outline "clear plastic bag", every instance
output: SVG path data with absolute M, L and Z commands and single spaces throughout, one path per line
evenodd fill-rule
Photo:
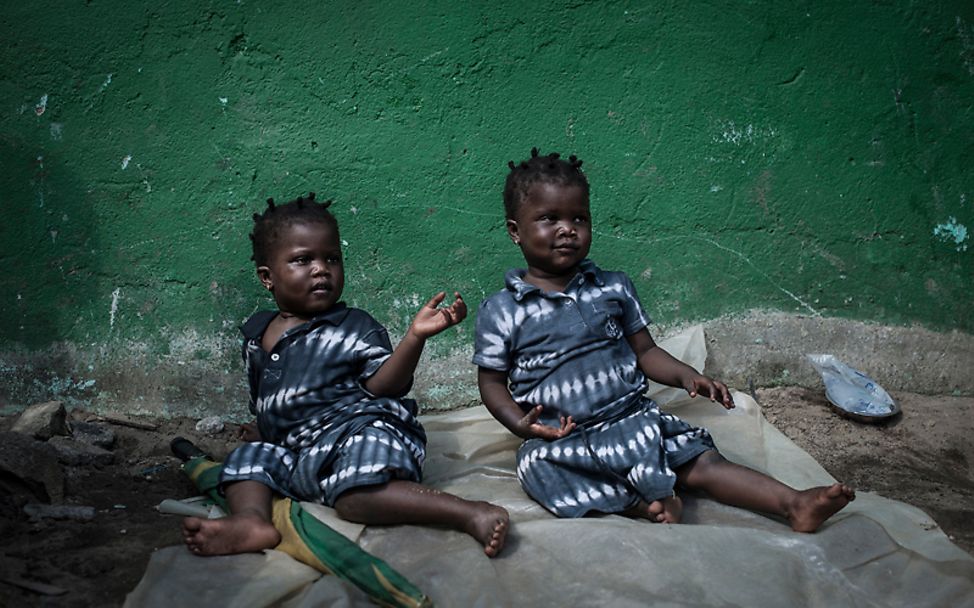
M 807 358 L 822 377 L 826 390 L 826 398 L 841 415 L 864 422 L 875 422 L 896 415 L 899 411 L 899 407 L 885 390 L 867 375 L 849 366 L 830 354 L 808 354 Z

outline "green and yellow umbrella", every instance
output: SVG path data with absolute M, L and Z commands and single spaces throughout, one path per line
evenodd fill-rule
M 281 543 L 275 548 L 324 573 L 337 576 L 357 586 L 379 605 L 400 608 L 432 608 L 433 604 L 427 596 L 407 579 L 380 559 L 368 553 L 347 538 L 319 520 L 290 498 L 275 497 L 273 501 L 272 520 L 282 538 Z M 172 443 L 173 451 L 184 460 L 183 470 L 200 491 L 208 496 L 227 512 L 225 497 L 218 492 L 221 464 L 212 460 L 183 438 L 176 438 Z

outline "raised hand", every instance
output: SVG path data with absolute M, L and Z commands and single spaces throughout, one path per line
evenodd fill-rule
M 461 296 L 458 292 L 454 292 L 455 299 L 448 307 L 438 308 L 446 296 L 445 292 L 439 292 L 422 307 L 413 320 L 409 331 L 418 337 L 425 340 L 460 322 L 466 317 L 467 311 L 466 305 Z
M 726 409 L 733 409 L 735 405 L 727 387 L 723 382 L 719 381 L 698 373 L 694 373 L 686 378 L 683 383 L 685 389 L 692 398 L 698 395 L 709 397 L 711 401 L 718 402 Z
M 543 410 L 543 406 L 539 404 L 533 408 L 522 418 L 518 421 L 516 434 L 524 438 L 538 437 L 549 441 L 561 438 L 570 434 L 576 425 L 571 416 L 560 418 L 560 427 L 555 427 L 537 422 Z

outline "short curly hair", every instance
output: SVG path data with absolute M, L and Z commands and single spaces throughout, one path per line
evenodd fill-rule
M 283 205 L 276 205 L 272 198 L 267 199 L 267 206 L 263 213 L 253 213 L 254 227 L 253 232 L 249 235 L 252 242 L 252 259 L 258 267 L 266 265 L 271 252 L 276 247 L 284 229 L 296 224 L 313 223 L 325 224 L 333 229 L 337 237 L 339 233 L 338 222 L 328 209 L 333 201 L 329 200 L 320 203 L 315 201 L 316 194 L 312 192 L 305 197 L 301 196 Z
M 589 183 L 581 168 L 583 161 L 572 155 L 566 160 L 562 159 L 557 151 L 541 157 L 537 147 L 531 149 L 531 157 L 519 163 L 509 161 L 510 172 L 506 179 L 503 195 L 506 219 L 514 219 L 519 206 L 526 198 L 531 187 L 536 183 L 552 183 L 560 185 L 580 186 L 588 197 L 589 191 Z

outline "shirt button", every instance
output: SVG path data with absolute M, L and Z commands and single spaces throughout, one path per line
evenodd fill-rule
M 277 353 L 275 353 L 270 356 L 271 360 L 276 362 L 277 361 L 280 359 L 280 355 Z

